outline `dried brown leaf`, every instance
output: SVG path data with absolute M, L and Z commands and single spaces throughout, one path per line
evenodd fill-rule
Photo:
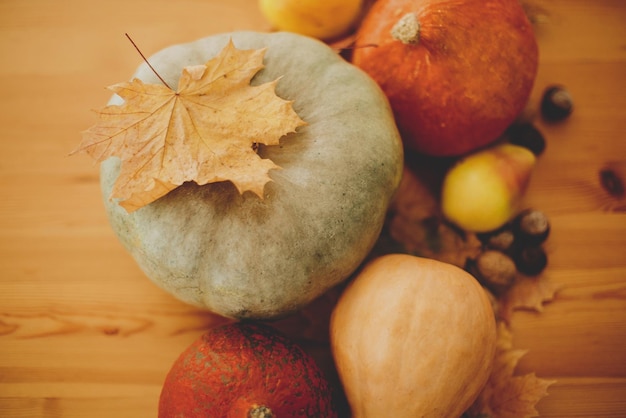
M 430 184 L 424 179 L 409 169 L 405 168 L 400 186 L 390 210 L 388 219 L 375 254 L 394 252 L 402 252 L 434 259 L 456 265 L 463 268 L 469 258 L 473 258 L 478 255 L 481 245 L 475 234 L 461 231 L 446 222 L 440 212 L 438 201 Z
M 544 304 L 553 300 L 558 292 L 563 286 L 550 280 L 547 276 L 543 275 L 536 277 L 518 276 L 512 288 L 499 299 L 498 316 L 505 321 L 509 322 L 514 311 L 519 310 L 530 310 L 542 313 Z
M 122 105 L 110 105 L 99 111 L 99 122 L 85 132 L 78 150 L 90 155 L 98 162 L 113 156 L 119 157 L 122 162 L 120 174 L 114 186 L 111 197 L 120 200 L 120 205 L 131 211 L 152 202 L 185 182 L 193 181 L 201 185 L 214 182 L 231 181 L 241 193 L 250 190 L 262 198 L 264 186 L 270 179 L 269 170 L 279 168 L 271 160 L 260 158 L 253 147 L 257 144 L 278 145 L 280 137 L 305 124 L 292 109 L 290 101 L 283 100 L 274 93 L 277 80 L 253 87 L 249 82 L 263 66 L 264 49 L 238 50 L 231 41 L 218 55 L 204 64 L 184 68 L 176 91 L 159 84 L 147 84 L 137 79 L 111 86 L 110 89 L 125 101 Z
M 504 322 L 500 322 L 498 328 L 498 340 L 494 362 L 493 369 L 487 383 L 478 398 L 464 416 L 464 418 L 529 418 L 539 416 L 535 405 L 548 394 L 547 389 L 554 381 L 537 378 L 534 373 L 519 376 L 515 376 L 515 369 L 521 357 L 525 356 L 526 350 L 513 349 L 512 334 Z

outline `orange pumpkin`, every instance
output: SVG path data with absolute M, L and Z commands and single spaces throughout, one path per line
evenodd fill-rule
M 444 156 L 458 156 L 495 141 L 519 114 L 526 104 L 532 89 L 538 66 L 538 48 L 532 27 L 518 0 L 378 0 L 365 17 L 357 33 L 357 46 L 353 53 L 353 63 L 364 70 L 378 82 L 389 99 L 407 146 L 425 154 Z
M 162 389 L 159 404 L 159 417 L 211 418 L 330 417 L 337 417 L 329 385 L 312 357 L 296 344 L 269 326 L 249 323 L 231 323 L 210 330 L 185 350 L 174 363 L 167 376 Z

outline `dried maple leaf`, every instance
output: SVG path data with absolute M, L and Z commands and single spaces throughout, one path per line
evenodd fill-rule
M 432 188 L 422 176 L 405 167 L 402 180 L 393 203 L 390 209 L 388 218 L 375 249 L 374 256 L 392 252 L 400 252 L 434 259 L 456 265 L 463 268 L 469 258 L 476 257 L 480 250 L 481 244 L 475 234 L 458 230 L 445 221 L 439 209 L 439 205 Z
M 498 328 L 498 339 L 493 369 L 487 383 L 474 403 L 462 418 L 529 418 L 538 416 L 536 405 L 541 399 L 547 395 L 547 388 L 555 382 L 538 378 L 532 373 L 522 376 L 515 376 L 515 369 L 520 359 L 527 351 L 513 349 L 512 340 L 512 334 L 504 322 L 500 322 Z
M 563 286 L 554 282 L 544 275 L 536 277 L 530 277 L 519 275 L 516 279 L 515 284 L 499 299 L 497 315 L 506 322 L 510 322 L 513 312 L 517 310 L 531 310 L 542 313 L 544 304 L 553 300 L 556 294 Z
M 238 50 L 230 41 L 218 55 L 204 64 L 184 68 L 176 90 L 160 84 L 147 84 L 137 79 L 108 87 L 125 101 L 122 105 L 109 105 L 99 111 L 100 121 L 85 132 L 78 151 L 86 152 L 99 162 L 116 155 L 122 162 L 120 173 L 110 197 L 120 199 L 120 205 L 130 212 L 155 200 L 187 181 L 193 181 L 200 185 L 222 181 L 231 181 L 241 193 L 250 190 L 262 198 L 264 186 L 270 179 L 269 170 L 279 168 L 271 160 L 260 158 L 253 147 L 257 144 L 277 145 L 282 136 L 305 124 L 293 110 L 291 101 L 283 100 L 274 93 L 277 80 L 252 87 L 249 82 L 263 66 L 264 49 Z

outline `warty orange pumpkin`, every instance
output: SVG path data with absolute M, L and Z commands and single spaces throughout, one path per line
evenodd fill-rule
M 208 331 L 188 347 L 173 364 L 162 387 L 159 405 L 159 418 L 262 418 L 321 418 L 332 418 L 337 416 L 330 386 L 312 357 L 294 342 L 267 325 L 235 322 L 216 327 Z
M 538 66 L 538 48 L 532 26 L 518 0 L 377 0 L 359 27 L 352 62 L 366 71 L 383 89 L 390 101 L 406 145 L 422 153 L 440 156 L 457 156 L 484 146 L 496 140 L 519 114 L 526 104 L 533 86 Z

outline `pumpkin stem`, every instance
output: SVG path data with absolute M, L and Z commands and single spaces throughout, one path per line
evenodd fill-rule
M 420 24 L 417 15 L 411 12 L 404 15 L 400 19 L 393 27 L 391 31 L 391 34 L 393 38 L 402 42 L 405 44 L 416 44 L 419 42 L 420 34 Z
M 275 416 L 271 410 L 271 409 L 265 406 L 255 406 L 250 410 L 248 414 L 248 418 L 275 418 Z

